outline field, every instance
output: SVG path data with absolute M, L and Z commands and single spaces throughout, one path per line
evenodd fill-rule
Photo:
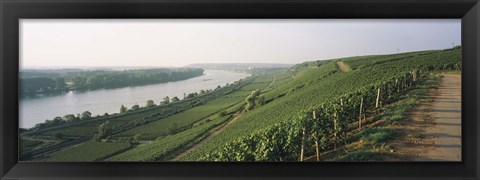
M 275 91 L 271 91 L 269 96 L 274 97 L 282 94 L 286 94 L 261 107 L 250 112 L 245 113 L 241 118 L 218 136 L 184 158 L 183 160 L 196 160 L 209 153 L 224 146 L 227 142 L 231 142 L 247 135 L 266 128 L 266 124 L 276 124 L 293 118 L 300 112 L 307 109 L 313 105 L 320 104 L 329 99 L 337 98 L 355 90 L 360 89 L 373 84 L 380 83 L 397 76 L 410 72 L 414 69 L 426 68 L 431 70 L 451 67 L 455 69 L 454 65 L 459 63 L 461 58 L 459 49 L 444 51 L 439 51 L 425 55 L 399 59 L 395 55 L 383 57 L 381 60 L 358 57 L 359 65 L 351 66 L 355 71 L 347 72 L 340 72 L 334 62 L 339 60 L 334 60 L 317 68 L 304 68 L 295 74 L 295 79 L 286 84 Z M 353 62 L 356 59 L 348 59 Z
M 103 159 L 110 155 L 121 151 L 127 149 L 131 147 L 130 143 L 111 143 L 103 142 L 89 141 L 84 143 L 83 143 L 66 148 L 57 152 L 52 153 L 41 159 L 41 161 L 69 161 L 67 162 L 76 161 L 94 161 Z
M 164 137 L 149 144 L 143 145 L 121 154 L 113 157 L 108 160 L 115 161 L 159 161 L 164 160 L 178 150 L 201 137 L 214 127 L 224 122 L 230 118 L 230 116 L 226 116 L 224 117 L 220 117 L 216 119 L 197 126 L 187 130 L 171 135 Z
M 336 152 L 337 144 L 345 144 L 361 141 L 370 144 L 384 144 L 382 148 L 387 149 L 385 144 L 401 134 L 399 129 L 384 127 L 373 127 L 376 123 L 385 121 L 387 125 L 393 125 L 396 120 L 406 118 L 406 112 L 421 98 L 411 98 L 427 91 L 425 87 L 434 78 L 433 73 L 461 70 L 461 47 L 452 49 L 425 51 L 386 55 L 376 55 L 304 62 L 288 68 L 256 69 L 250 71 L 254 76 L 212 92 L 184 101 L 123 114 L 112 115 L 101 120 L 45 130 L 26 137 L 21 148 L 28 149 L 43 142 L 27 137 L 46 137 L 53 139 L 59 132 L 70 138 L 91 136 L 101 132 L 100 124 L 108 121 L 108 136 L 101 137 L 98 141 L 90 140 L 63 147 L 54 152 L 48 152 L 35 157 L 42 161 L 94 161 L 98 160 L 119 161 L 168 161 L 181 154 L 179 161 L 297 161 L 299 157 L 313 157 L 321 152 L 326 154 L 325 159 L 344 161 L 383 158 L 371 150 L 365 149 L 356 149 L 355 153 L 347 154 Z
M 255 89 L 264 88 L 269 81 L 264 81 L 261 77 L 249 84 L 243 87 L 235 92 L 219 97 L 216 99 L 201 106 L 196 107 L 163 119 L 154 122 L 145 126 L 137 127 L 123 132 L 118 134 L 117 136 L 132 136 L 136 134 L 142 134 L 143 138 L 151 140 L 166 135 L 169 127 L 176 126 L 180 128 L 188 127 L 197 122 L 208 119 L 208 117 L 220 112 L 228 108 L 238 104 L 242 103 L 248 94 Z

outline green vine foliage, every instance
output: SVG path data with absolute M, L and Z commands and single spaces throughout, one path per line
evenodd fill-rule
M 336 143 L 332 136 L 337 135 L 336 142 L 344 138 L 350 130 L 349 125 L 358 121 L 360 110 L 361 99 L 363 98 L 363 112 L 375 113 L 378 88 L 380 91 L 379 105 L 381 105 L 396 100 L 407 91 L 415 86 L 413 80 L 414 72 L 419 76 L 419 71 L 412 71 L 399 76 L 395 76 L 384 82 L 360 88 L 353 92 L 311 107 L 301 112 L 294 118 L 276 124 L 248 136 L 237 139 L 232 142 L 228 143 L 222 148 L 204 156 L 198 160 L 219 161 L 298 161 L 300 156 L 303 129 L 305 128 L 306 141 L 307 146 L 313 144 L 317 140 L 322 150 L 331 148 L 333 143 Z M 306 149 L 307 153 L 312 153 L 312 150 Z M 315 113 L 315 118 L 312 114 Z

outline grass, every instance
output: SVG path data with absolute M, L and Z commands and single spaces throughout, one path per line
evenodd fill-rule
M 29 139 L 21 138 L 19 142 L 19 146 L 20 152 L 24 152 L 29 151 L 38 147 L 42 146 L 43 143 L 44 145 L 44 141 L 32 139 Z
M 196 107 L 174 115 L 156 121 L 146 125 L 137 127 L 120 133 L 115 136 L 132 136 L 136 134 L 141 134 L 146 139 L 155 139 L 158 137 L 165 136 L 169 127 L 173 126 L 174 123 L 179 128 L 186 127 L 194 124 L 202 120 L 208 119 L 208 117 L 232 107 L 237 107 L 244 102 L 245 98 L 250 94 L 252 89 L 256 89 L 261 88 L 267 86 L 269 82 L 261 78 L 256 78 L 252 83 L 254 84 L 249 84 L 234 92 L 220 97 L 203 105 Z
M 182 112 L 120 133 L 115 136 L 132 136 L 136 134 L 140 134 L 147 139 L 163 138 L 156 140 L 152 144 L 144 145 L 121 154 L 122 158 L 117 159 L 126 160 L 162 160 L 175 151 L 181 150 L 184 145 L 192 142 L 199 138 L 205 131 L 200 129 L 212 121 L 207 122 L 204 120 L 217 118 L 216 114 L 229 108 L 236 107 L 244 103 L 245 98 L 253 89 L 264 89 L 263 93 L 268 103 L 245 113 L 217 136 L 208 141 L 190 154 L 186 156 L 181 160 L 194 160 L 234 140 L 248 135 L 279 122 L 291 119 L 294 114 L 311 106 L 316 105 L 369 85 L 383 82 L 394 76 L 405 73 L 420 67 L 434 67 L 447 63 L 457 62 L 457 56 L 460 50 L 454 51 L 436 51 L 408 53 L 392 55 L 345 58 L 341 60 L 351 67 L 352 71 L 348 73 L 339 73 L 335 61 L 317 62 L 316 68 L 296 68 L 293 79 L 291 71 L 280 71 L 257 77 L 255 81 L 230 94 L 221 96 L 205 104 Z M 376 120 L 385 120 L 387 126 L 369 128 L 356 135 L 351 139 L 362 140 L 369 145 L 357 153 L 345 158 L 350 159 L 361 159 L 379 154 L 372 154 L 379 144 L 385 147 L 389 141 L 398 136 L 402 135 L 401 131 L 388 126 L 397 124 L 408 117 L 408 110 L 415 107 L 417 99 L 424 97 L 428 88 L 433 88 L 436 81 L 432 79 L 421 84 L 419 88 L 410 92 L 398 102 L 381 108 L 384 113 L 374 119 Z M 175 123 L 179 128 L 192 126 L 192 128 L 166 137 L 166 130 Z M 275 82 L 266 89 L 265 88 L 270 84 L 275 76 Z
M 393 158 L 397 157 L 393 154 L 386 152 L 382 152 L 371 150 L 358 150 L 336 158 L 333 160 L 335 161 L 362 162 L 381 161 L 385 160 L 387 158 Z
M 402 74 L 410 71 L 417 66 L 432 64 L 436 62 L 437 55 L 429 59 L 421 61 L 416 58 L 411 58 L 400 61 L 389 61 L 388 63 L 378 64 L 366 67 L 346 73 L 338 73 L 338 69 L 334 61 L 323 65 L 318 68 L 307 68 L 299 70 L 295 75 L 296 78 L 283 85 L 265 93 L 265 97 L 275 99 L 265 105 L 246 113 L 219 135 L 213 138 L 195 151 L 190 155 L 185 157 L 184 160 L 194 160 L 226 143 L 247 135 L 267 126 L 273 124 L 293 118 L 292 115 L 315 104 L 319 104 L 328 99 L 333 99 L 337 96 L 339 96 L 370 84 L 381 82 L 397 74 Z M 406 115 L 399 112 L 406 112 L 400 109 L 390 120 L 397 121 L 406 117 Z M 285 94 L 283 97 L 277 97 L 281 94 Z M 457 61 L 454 58 L 450 61 Z
M 109 121 L 112 127 L 113 126 L 133 122 L 136 120 L 142 120 L 143 118 L 151 116 L 155 114 L 163 111 L 176 109 L 175 106 L 171 106 L 167 107 L 157 108 L 140 113 L 129 114 L 122 116 L 108 118 L 108 120 L 104 120 L 88 123 L 70 126 L 64 128 L 47 131 L 43 133 L 40 134 L 43 135 L 47 135 L 52 136 L 57 133 L 62 133 L 67 136 L 81 136 L 96 133 L 98 125 L 105 122 L 105 121 Z
M 397 129 L 390 128 L 384 127 L 372 127 L 374 128 L 370 128 L 366 129 L 359 134 L 361 140 L 364 142 L 376 145 L 386 143 L 391 140 L 400 135 L 401 135 L 401 131 Z
M 373 121 L 384 120 L 387 122 L 379 126 L 366 129 L 352 136 L 345 140 L 347 143 L 362 142 L 361 145 L 352 152 L 335 157 L 331 160 L 340 161 L 381 161 L 391 159 L 402 159 L 402 156 L 391 152 L 391 148 L 389 144 L 391 141 L 400 137 L 407 136 L 413 138 L 422 138 L 422 135 L 418 132 L 409 133 L 407 134 L 402 131 L 402 126 L 396 126 L 402 124 L 409 116 L 409 112 L 414 108 L 424 104 L 420 104 L 420 101 L 429 103 L 431 99 L 427 98 L 427 93 L 438 86 L 440 82 L 440 78 L 437 73 L 435 73 L 428 76 L 428 78 L 397 102 L 388 105 L 382 108 L 383 113 L 375 117 Z
M 44 158 L 41 159 L 41 161 L 63 161 L 67 162 L 84 161 L 93 161 L 100 160 L 107 157 L 112 154 L 120 152 L 131 147 L 131 143 L 117 143 L 99 142 L 91 140 L 93 141 L 89 141 L 76 145 L 72 146 L 48 155 Z
M 152 143 L 143 145 L 130 150 L 113 157 L 108 160 L 113 161 L 160 161 L 165 160 L 178 151 L 182 149 L 185 149 L 187 145 L 192 145 L 192 143 L 200 140 L 211 129 L 223 123 L 228 120 L 231 116 L 224 116 L 216 119 L 205 123 L 184 131 L 171 135 L 165 137 L 154 141 Z
M 159 118 L 171 115 L 176 112 L 181 111 L 192 108 L 191 104 L 196 101 L 200 101 L 205 103 L 218 98 L 218 97 L 229 93 L 234 89 L 239 87 L 243 87 L 254 82 L 255 78 L 247 78 L 243 79 L 241 83 L 234 83 L 227 87 L 224 87 L 219 90 L 214 91 L 210 93 L 193 98 L 185 100 L 180 101 L 176 103 L 170 103 L 169 105 L 159 106 L 147 109 L 142 109 L 138 111 L 130 113 L 111 116 L 104 117 L 102 120 L 97 120 L 83 123 L 79 124 L 75 124 L 68 126 L 56 129 L 48 130 L 41 132 L 34 133 L 37 135 L 43 135 L 52 136 L 57 133 L 62 133 L 67 136 L 83 136 L 91 134 L 96 133 L 98 125 L 106 121 L 110 121 L 110 125 L 118 127 L 117 129 L 123 131 L 123 130 L 131 128 L 137 124 L 141 124 L 142 120 L 149 119 Z
M 160 136 L 166 135 L 168 128 L 176 124 L 177 127 L 180 128 L 188 126 L 203 119 L 207 118 L 212 115 L 217 113 L 226 108 L 234 105 L 241 102 L 245 98 L 235 98 L 220 98 L 212 101 L 204 105 L 196 107 L 174 115 L 156 121 L 146 125 L 137 127 L 120 133 L 115 136 L 132 136 L 136 134 L 141 134 L 146 139 L 154 139 Z

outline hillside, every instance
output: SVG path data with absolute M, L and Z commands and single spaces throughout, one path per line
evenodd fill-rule
M 220 134 L 187 156 L 182 160 L 196 160 L 211 152 L 213 152 L 225 146 L 225 144 L 263 130 L 277 123 L 288 121 L 292 121 L 300 112 L 308 109 L 312 106 L 323 103 L 328 100 L 332 100 L 361 89 L 365 89 L 369 86 L 382 83 L 393 78 L 403 77 L 404 74 L 409 73 L 413 70 L 429 71 L 451 69 L 459 69 L 461 61 L 461 49 L 457 48 L 453 49 L 417 52 L 409 53 L 377 56 L 359 57 L 322 61 L 306 62 L 293 67 L 292 78 L 281 86 L 264 94 L 268 97 L 267 104 L 246 113 L 239 119 Z M 346 72 L 340 71 L 336 63 L 340 61 L 352 67 L 352 71 Z
M 390 137 L 398 135 L 396 129 L 371 126 L 377 123 L 377 117 L 384 116 L 398 104 L 403 105 L 396 111 L 401 111 L 402 117 L 406 114 L 405 102 L 410 102 L 409 106 L 418 99 L 407 99 L 419 95 L 418 88 L 427 88 L 433 73 L 449 70 L 461 70 L 461 48 L 396 54 L 353 57 L 305 62 L 284 68 L 259 68 L 254 70 L 252 76 L 210 91 L 197 93 L 193 97 L 166 104 L 150 107 L 146 107 L 121 113 L 93 118 L 89 120 L 22 134 L 25 140 L 24 147 L 30 151 L 22 157 L 51 161 L 147 161 L 168 161 L 173 159 L 181 161 L 294 161 L 299 160 L 301 150 L 301 159 L 314 156 L 315 147 L 321 152 L 334 151 L 338 144 L 359 140 L 366 136 L 380 137 L 380 142 L 384 143 L 384 136 Z M 330 153 L 328 159 L 348 159 L 357 154 L 341 154 Z M 94 139 L 104 128 L 107 135 Z M 68 155 L 73 153 L 78 154 L 79 159 Z M 98 151 L 85 150 L 98 147 Z M 35 143 L 42 144 L 33 149 Z M 67 138 L 58 138 L 59 134 Z

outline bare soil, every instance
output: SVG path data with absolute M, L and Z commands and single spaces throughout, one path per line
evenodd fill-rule
M 337 65 L 342 72 L 349 72 L 351 70 L 344 62 L 340 61 L 336 62 Z
M 402 154 L 409 159 L 415 161 L 461 161 L 461 74 L 444 74 L 440 84 L 438 88 L 430 93 L 427 99 L 432 99 L 432 102 L 421 102 L 423 105 L 414 109 L 411 113 L 410 119 L 402 126 L 407 136 L 396 141 L 391 145 L 398 148 L 397 153 Z
M 461 161 L 461 86 L 461 75 L 457 74 L 445 74 L 441 84 L 434 98 L 435 98 L 430 110 L 431 116 L 435 125 L 432 127 L 427 127 L 422 134 L 427 138 L 431 138 L 432 145 L 427 147 L 426 153 L 420 155 L 416 160 L 429 161 Z

